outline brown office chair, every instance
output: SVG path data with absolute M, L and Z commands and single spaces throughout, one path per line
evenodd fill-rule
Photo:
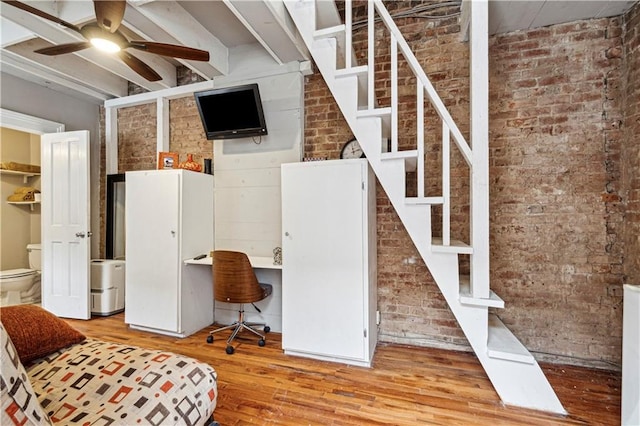
M 233 251 L 217 250 L 213 252 L 212 267 L 214 282 L 214 299 L 221 302 L 240 303 L 239 320 L 230 325 L 219 328 L 210 332 L 206 343 L 213 343 L 213 334 L 229 329 L 233 330 L 227 341 L 226 354 L 234 354 L 234 348 L 231 343 L 241 331 L 246 330 L 260 337 L 259 346 L 265 346 L 265 335 L 252 328 L 262 326 L 265 333 L 269 333 L 270 329 L 265 323 L 245 322 L 244 317 L 244 303 L 251 303 L 260 313 L 260 311 L 253 303 L 263 300 L 272 293 L 272 285 L 258 282 L 248 257 L 245 253 Z

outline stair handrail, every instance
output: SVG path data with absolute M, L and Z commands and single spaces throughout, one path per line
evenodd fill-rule
M 451 133 L 456 144 L 468 165 L 472 167 L 472 150 L 456 124 L 415 56 L 381 0 L 368 0 L 369 4 L 368 12 L 369 50 L 369 81 L 373 81 L 373 76 L 374 68 L 372 63 L 373 53 L 372 55 L 373 45 L 374 19 L 373 8 L 369 7 L 373 3 L 382 21 L 391 33 L 392 49 L 395 44 L 400 47 L 400 50 L 414 74 L 423 87 L 431 103 L 434 107 L 441 120 L 445 123 Z M 351 4 L 350 0 L 346 1 L 346 7 L 350 8 Z M 370 100 L 369 109 L 373 109 L 373 102 Z M 349 21 L 346 28 L 350 28 L 352 24 Z M 347 49 L 352 49 L 348 45 Z

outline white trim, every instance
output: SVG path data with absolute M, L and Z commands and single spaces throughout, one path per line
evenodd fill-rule
M 488 139 L 489 135 L 488 116 L 489 106 L 488 99 L 489 93 L 488 84 L 489 80 L 488 49 L 488 0 L 475 0 L 470 3 L 471 15 L 470 40 L 470 139 L 472 144 L 471 197 L 470 203 L 471 211 L 471 245 L 474 250 L 471 261 L 471 291 L 474 298 L 489 298 L 490 282 L 489 207 L 489 158 Z
M 156 110 L 157 122 L 157 152 L 165 152 L 169 151 L 170 141 L 170 128 L 169 99 L 165 98 L 158 98 L 156 102 L 157 112 Z
M 41 135 L 47 133 L 56 133 L 65 131 L 65 125 L 61 123 L 51 121 L 33 116 L 28 115 L 9 110 L 0 107 L 0 126 L 29 133 Z
M 118 174 L 118 158 L 117 135 L 118 128 L 117 123 L 117 109 L 109 107 L 105 107 L 105 160 L 106 174 Z

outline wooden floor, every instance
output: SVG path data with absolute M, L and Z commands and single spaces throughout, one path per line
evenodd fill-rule
M 218 404 L 214 417 L 222 426 L 255 424 L 304 425 L 539 425 L 569 424 L 610 425 L 620 424 L 621 377 L 619 373 L 573 367 L 546 364 L 542 367 L 569 415 L 560 416 L 502 405 L 474 354 L 391 344 L 378 344 L 373 368 L 369 369 L 283 355 L 281 348 L 281 335 L 270 332 L 266 347 L 259 347 L 253 338 L 241 339 L 233 356 L 225 353 L 225 335 L 220 337 L 212 344 L 206 344 L 207 329 L 183 339 L 131 330 L 125 325 L 123 313 L 111 317 L 95 318 L 90 321 L 68 320 L 72 325 L 91 338 L 171 351 L 193 357 L 212 365 L 218 373 Z

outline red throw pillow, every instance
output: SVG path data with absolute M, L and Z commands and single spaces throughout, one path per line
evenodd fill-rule
M 0 319 L 12 341 L 17 351 L 21 362 L 23 363 L 40 358 L 71 345 L 84 341 L 86 337 L 63 320 L 40 307 L 35 305 L 17 305 L 0 308 Z

